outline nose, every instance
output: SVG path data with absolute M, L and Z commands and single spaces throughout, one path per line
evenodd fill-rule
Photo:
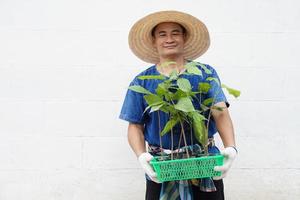
M 174 42 L 174 39 L 172 35 L 170 34 L 171 35 L 167 35 L 166 40 L 167 43 L 171 43 Z

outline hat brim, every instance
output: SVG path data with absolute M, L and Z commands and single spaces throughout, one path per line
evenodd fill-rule
M 191 15 L 182 12 L 176 11 L 160 11 L 146 16 L 135 23 L 132 27 L 129 33 L 128 39 L 130 48 L 135 55 L 142 60 L 149 63 L 155 63 L 155 64 L 159 62 L 159 56 L 156 49 L 152 43 L 152 37 L 151 33 L 153 28 L 159 24 L 165 22 L 174 22 L 179 24 L 183 26 L 186 30 L 186 39 L 184 45 L 184 58 L 192 60 L 197 58 L 206 52 L 209 47 L 210 43 L 209 33 L 205 24 L 195 17 Z

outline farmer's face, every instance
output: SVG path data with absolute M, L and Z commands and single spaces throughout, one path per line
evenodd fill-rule
M 160 57 L 165 58 L 175 58 L 183 55 L 184 46 L 185 34 L 182 27 L 179 24 L 171 22 L 165 22 L 156 26 L 153 37 L 153 44 L 157 51 Z

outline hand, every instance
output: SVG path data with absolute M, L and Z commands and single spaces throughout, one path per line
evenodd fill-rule
M 235 147 L 229 146 L 230 147 L 226 147 L 223 151 L 222 149 L 221 153 L 224 157 L 224 164 L 221 166 L 215 166 L 214 169 L 215 171 L 219 171 L 222 172 L 221 176 L 217 176 L 212 178 L 215 180 L 219 180 L 224 178 L 227 174 L 233 162 L 237 155 L 237 151 Z
M 148 175 L 151 180 L 157 183 L 160 183 L 160 181 L 156 178 L 157 176 L 149 162 L 151 161 L 153 157 L 150 153 L 145 152 L 141 154 L 140 154 L 138 158 L 139 161 L 146 174 Z

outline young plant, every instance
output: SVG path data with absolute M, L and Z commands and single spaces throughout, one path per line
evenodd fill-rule
M 139 76 L 138 78 L 142 80 L 148 80 L 152 79 L 161 80 L 154 93 L 153 93 L 141 86 L 137 85 L 130 86 L 129 89 L 139 93 L 144 94 L 144 98 L 148 105 L 144 112 L 150 109 L 149 113 L 162 111 L 169 115 L 169 119 L 163 128 L 160 133 L 160 137 L 164 136 L 165 134 L 170 133 L 172 142 L 172 153 L 173 151 L 173 129 L 175 125 L 180 124 L 181 130 L 178 149 L 180 146 L 182 137 L 185 147 L 187 147 L 186 136 L 184 128 L 184 123 L 188 124 L 192 127 L 194 135 L 197 140 L 202 146 L 204 149 L 204 154 L 208 156 L 208 148 L 209 144 L 208 139 L 208 129 L 212 110 L 215 109 L 222 111 L 222 107 L 214 106 L 215 97 L 217 96 L 219 91 L 211 98 L 201 99 L 202 95 L 208 93 L 212 86 L 212 82 L 226 89 L 228 93 L 236 97 L 240 96 L 240 91 L 230 88 L 223 84 L 221 86 L 218 79 L 210 76 L 213 73 L 205 65 L 198 62 L 190 61 L 183 67 L 187 68 L 183 74 L 192 75 L 203 76 L 202 70 L 208 77 L 205 81 L 198 84 L 198 88 L 193 90 L 192 86 L 189 80 L 179 76 L 178 71 L 173 71 L 168 77 L 161 75 L 153 75 Z M 177 63 L 171 61 L 169 62 L 163 63 L 162 67 Z M 196 109 L 194 106 L 193 101 L 198 103 L 200 109 Z M 186 151 L 187 157 L 190 157 L 188 150 Z M 173 159 L 173 154 L 171 154 L 171 158 Z M 208 111 L 208 115 L 204 114 Z M 160 145 L 162 149 L 162 144 L 160 144 Z

